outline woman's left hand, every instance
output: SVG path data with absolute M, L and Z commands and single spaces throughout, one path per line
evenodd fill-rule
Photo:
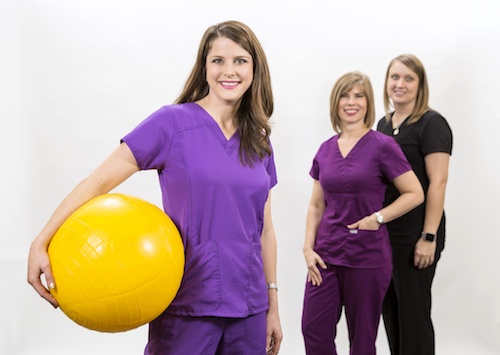
M 267 316 L 267 325 L 266 348 L 266 355 L 277 355 L 279 352 L 283 336 L 281 327 L 279 317 L 277 312 L 268 311 Z
M 417 242 L 415 246 L 414 255 L 414 266 L 420 269 L 426 268 L 434 263 L 436 247 L 436 241 L 431 242 L 427 241 L 422 238 L 420 238 Z

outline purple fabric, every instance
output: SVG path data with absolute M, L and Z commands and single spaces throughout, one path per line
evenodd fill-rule
M 267 312 L 261 313 L 244 318 L 198 317 L 186 317 L 165 313 L 159 318 L 150 323 L 149 334 L 150 340 L 145 350 L 144 355 L 162 355 L 203 354 L 232 355 L 236 354 L 255 355 L 266 355 L 266 326 Z
M 338 147 L 338 134 L 322 144 L 314 159 L 310 174 L 314 179 L 319 180 L 324 193 L 326 208 L 318 229 L 315 246 L 315 250 L 328 264 L 357 268 L 368 268 L 379 267 L 391 262 L 391 248 L 388 234 L 385 224 L 378 231 L 362 230 L 350 231 L 346 226 L 383 208 L 384 195 L 389 182 L 411 169 L 401 149 L 394 139 L 378 132 L 371 130 L 362 137 L 345 158 L 343 158 Z
M 273 154 L 251 168 L 240 163 L 238 153 L 240 138 L 237 131 L 228 141 L 216 122 L 205 110 L 195 103 L 164 106 L 156 111 L 122 139 L 131 149 L 141 170 L 152 169 L 158 170 L 164 210 L 176 224 L 183 238 L 186 254 L 185 272 L 179 292 L 167 311 L 173 314 L 192 316 L 244 317 L 267 310 L 268 301 L 262 262 L 260 240 L 263 224 L 264 206 L 270 190 L 277 182 Z
M 335 341 L 337 330 L 337 325 L 342 313 L 342 307 L 344 306 L 347 323 L 350 347 L 350 354 L 357 355 L 376 355 L 376 350 L 375 346 L 382 307 L 382 303 L 392 276 L 392 264 L 388 264 L 379 268 L 367 269 L 360 269 L 341 267 L 330 265 L 325 269 L 319 268 L 324 282 L 319 286 L 313 286 L 311 282 L 306 282 L 302 322 L 302 330 L 307 355 L 337 355 Z

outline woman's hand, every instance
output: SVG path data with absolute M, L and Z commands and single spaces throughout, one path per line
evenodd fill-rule
M 283 336 L 279 318 L 278 312 L 275 312 L 270 309 L 267 314 L 267 325 L 266 348 L 266 355 L 277 355 L 279 352 Z M 269 292 L 277 292 L 275 289 Z
M 46 284 L 51 288 L 55 288 L 55 281 L 52 272 L 49 257 L 47 250 L 47 246 L 39 243 L 38 244 L 36 239 L 31 246 L 28 259 L 28 276 L 27 274 L 28 283 L 31 284 L 38 294 L 50 303 L 51 303 L 54 308 L 58 308 L 58 303 L 42 282 L 42 274 L 44 275 Z
M 321 285 L 322 281 L 322 277 L 318 266 L 324 269 L 328 268 L 326 264 L 323 260 L 315 251 L 311 249 L 312 250 L 304 250 L 304 254 L 308 271 L 308 276 L 307 281 L 312 283 L 312 285 L 317 286 Z
M 420 238 L 417 242 L 415 246 L 414 255 L 414 266 L 420 269 L 426 268 L 434 263 L 436 249 L 436 245 L 437 245 L 436 241 L 431 242 L 427 241 L 422 238 Z
M 373 214 L 372 214 L 361 219 L 347 226 L 348 229 L 352 229 L 371 230 L 378 230 L 380 226 L 380 225 L 377 221 L 375 214 L 374 212 Z

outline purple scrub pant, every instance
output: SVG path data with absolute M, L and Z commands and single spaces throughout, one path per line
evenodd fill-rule
M 266 312 L 242 318 L 202 317 L 193 317 L 173 315 L 166 312 L 149 324 L 149 341 L 145 350 L 145 355 L 178 355 L 182 354 L 197 355 L 266 355 Z
M 311 282 L 306 282 L 302 322 L 302 331 L 307 355 L 337 355 L 334 341 L 336 336 L 336 326 L 341 317 L 343 305 L 345 310 L 350 344 L 350 355 L 373 355 L 377 353 L 375 345 L 382 308 L 382 303 L 391 278 L 392 266 L 390 263 L 382 267 L 370 269 L 359 269 L 330 265 L 326 270 L 320 269 L 323 280 L 321 286 L 313 286 Z

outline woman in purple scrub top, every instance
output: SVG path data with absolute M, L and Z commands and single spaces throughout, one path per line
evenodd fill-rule
M 271 132 L 269 120 L 273 110 L 273 98 L 266 56 L 255 34 L 245 25 L 236 21 L 227 21 L 208 28 L 201 41 L 195 64 L 181 94 L 174 104 L 160 107 L 123 138 L 117 149 L 64 199 L 32 244 L 28 264 L 28 280 L 38 293 L 56 308 L 58 304 L 39 279 L 43 273 L 50 288 L 55 286 L 47 249 L 53 235 L 68 216 L 91 198 L 109 192 L 137 171 L 155 169 L 158 174 L 164 210 L 173 220 L 181 232 L 186 252 L 185 274 L 178 293 L 166 311 L 149 325 L 149 339 L 145 351 L 145 355 L 212 354 L 278 354 L 282 336 L 278 310 L 276 267 L 276 238 L 271 216 L 271 189 L 277 182 L 273 151 L 269 137 Z
M 367 76 L 358 72 L 349 72 L 338 79 L 333 88 L 330 98 L 330 113 L 333 129 L 337 134 L 323 143 L 314 158 L 310 174 L 313 179 L 313 189 L 306 220 L 306 236 L 303 250 L 308 270 L 303 309 L 302 328 L 307 355 L 326 355 L 337 354 L 335 345 L 336 327 L 344 308 L 347 322 L 350 344 L 350 355 L 369 355 L 376 354 L 375 344 L 384 296 L 391 278 L 392 266 L 391 248 L 385 223 L 399 217 L 423 202 L 423 191 L 414 172 L 394 139 L 371 129 L 375 119 L 375 112 L 372 86 Z M 384 207 L 384 193 L 389 182 L 393 183 L 402 195 L 391 204 Z

